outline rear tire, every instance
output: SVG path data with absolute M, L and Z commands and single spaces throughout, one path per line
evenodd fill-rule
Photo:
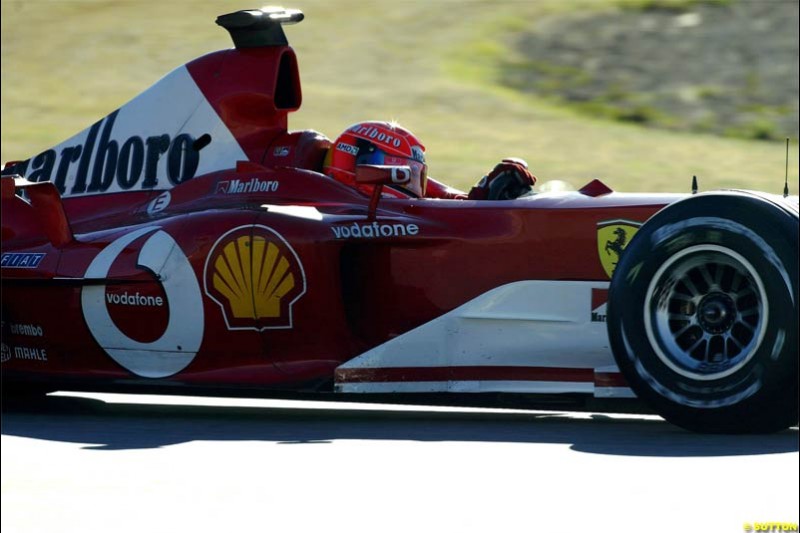
M 623 254 L 611 281 L 608 311 L 609 335 L 616 362 L 634 392 L 668 421 L 696 432 L 761 433 L 780 431 L 796 423 L 798 418 L 798 217 L 759 196 L 735 192 L 697 195 L 664 208 L 640 229 Z

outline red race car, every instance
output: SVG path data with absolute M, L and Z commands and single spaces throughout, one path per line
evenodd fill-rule
M 513 200 L 451 194 L 442 185 L 426 181 L 424 161 L 411 145 L 410 158 L 357 159 L 351 185 L 322 173 L 333 157 L 363 156 L 365 146 L 334 142 L 313 131 L 288 132 L 287 116 L 302 104 L 296 55 L 287 42 L 281 25 L 303 20 L 299 10 L 239 11 L 216 19 L 231 34 L 236 48 L 206 55 L 176 69 L 128 103 L 70 139 L 27 160 L 5 165 L 2 180 L 2 372 L 5 389 L 16 393 L 59 389 L 126 390 L 336 398 L 471 405 L 484 404 L 626 411 L 642 404 L 677 425 L 701 432 L 770 432 L 796 424 L 798 415 L 798 198 L 743 191 L 719 191 L 700 194 L 620 194 L 595 180 L 576 192 L 527 193 Z M 363 125 L 350 133 L 399 147 L 409 139 Z

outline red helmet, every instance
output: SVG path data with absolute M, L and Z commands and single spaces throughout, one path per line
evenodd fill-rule
M 424 154 L 425 147 L 410 131 L 394 123 L 375 121 L 353 124 L 335 140 L 325 160 L 323 173 L 347 185 L 355 187 L 365 192 L 371 192 L 372 186 L 357 185 L 355 179 L 355 167 L 359 164 L 408 166 L 412 169 L 410 182 L 399 187 L 419 197 L 425 196 L 427 172 Z

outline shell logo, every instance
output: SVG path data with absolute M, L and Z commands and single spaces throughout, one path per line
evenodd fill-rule
M 281 235 L 271 228 L 260 225 L 249 225 L 235 228 L 227 232 L 216 241 L 207 258 L 204 277 L 206 294 L 221 307 L 227 328 L 231 330 L 247 330 L 284 329 L 292 328 L 292 306 L 306 293 L 306 280 L 302 265 L 295 251 Z

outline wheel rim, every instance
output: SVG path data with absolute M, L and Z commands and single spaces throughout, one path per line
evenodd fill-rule
M 652 278 L 645 301 L 645 327 L 648 339 L 656 354 L 666 365 L 679 374 L 697 380 L 710 380 L 723 378 L 734 373 L 748 363 L 755 354 L 763 339 L 768 318 L 768 301 L 761 277 L 752 265 L 742 256 L 733 250 L 718 245 L 699 245 L 685 249 L 668 259 Z

